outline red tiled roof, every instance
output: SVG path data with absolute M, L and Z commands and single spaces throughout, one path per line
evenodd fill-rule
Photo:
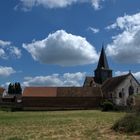
M 56 97 L 57 93 L 57 88 L 55 87 L 26 87 L 23 92 L 23 95 L 21 96 L 26 97 Z
M 101 88 L 97 87 L 26 87 L 23 92 L 22 98 L 23 97 L 102 97 L 102 93 Z

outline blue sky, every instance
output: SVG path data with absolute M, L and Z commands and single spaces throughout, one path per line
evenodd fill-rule
M 140 40 L 139 42 L 140 34 L 140 0 L 129 1 L 131 0 L 58 0 L 1 0 L 0 3 L 0 74 L 0 85 L 5 86 L 10 82 L 19 82 L 24 86 L 38 85 L 45 86 L 81 86 L 86 75 L 93 75 L 93 72 L 97 65 L 98 59 L 103 42 L 104 43 L 110 67 L 113 71 L 114 76 L 124 74 L 131 70 L 136 78 L 140 81 L 140 71 L 139 73 L 140 65 Z

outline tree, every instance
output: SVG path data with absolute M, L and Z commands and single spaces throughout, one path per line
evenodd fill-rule
M 19 82 L 17 82 L 14 84 L 10 83 L 8 87 L 8 94 L 22 94 L 22 90 L 21 86 Z
M 22 89 L 20 83 L 19 82 L 14 84 L 17 86 L 16 90 L 16 94 L 21 94 L 22 93 Z
M 11 82 L 8 87 L 8 94 L 14 94 L 14 86 Z

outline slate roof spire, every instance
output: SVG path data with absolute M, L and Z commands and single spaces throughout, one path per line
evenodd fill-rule
M 96 70 L 94 71 L 95 73 L 95 78 L 94 78 L 96 83 L 100 84 L 104 84 L 102 83 L 107 80 L 107 79 L 112 77 L 112 71 L 113 70 L 109 69 L 109 67 L 107 59 L 104 48 L 104 45 L 102 45 L 102 48 L 98 64 Z
M 107 60 L 104 48 L 104 45 L 102 45 L 102 48 L 99 60 L 98 64 L 97 69 L 103 69 L 101 68 L 105 69 L 109 69 L 108 61 Z

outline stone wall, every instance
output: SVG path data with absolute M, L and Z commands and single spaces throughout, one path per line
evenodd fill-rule
M 122 105 L 126 106 L 127 104 L 127 99 L 129 96 L 129 87 L 132 86 L 134 87 L 134 95 L 138 94 L 139 92 L 139 85 L 136 81 L 132 76 L 133 75 L 129 75 L 115 90 L 114 89 L 113 96 L 115 100 L 113 101 L 118 105 Z M 122 98 L 121 96 L 122 93 Z
M 47 110 L 52 109 L 50 110 L 65 109 L 83 109 L 98 108 L 102 99 L 103 98 L 86 97 L 82 98 L 84 97 L 51 97 L 53 98 L 49 97 L 50 98 L 46 97 L 23 97 L 22 101 L 22 105 L 24 110 Z

